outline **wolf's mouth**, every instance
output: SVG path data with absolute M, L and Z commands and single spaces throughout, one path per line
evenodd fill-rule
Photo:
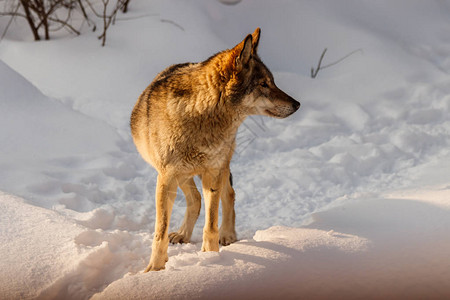
M 280 118 L 280 116 L 266 109 L 265 111 L 269 116 L 277 118 Z
M 279 119 L 285 118 L 292 114 L 294 112 L 291 112 L 287 114 L 282 114 L 284 115 L 277 113 L 275 113 L 267 109 L 264 111 L 266 112 L 268 116 L 276 118 L 281 118 Z

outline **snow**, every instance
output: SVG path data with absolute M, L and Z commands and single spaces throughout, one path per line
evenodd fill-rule
M 85 229 L 66 219 L 56 212 L 24 203 L 22 199 L 2 193 L 0 197 L 1 201 L 0 220 L 1 231 L 0 235 L 2 242 L 0 246 L 2 257 L 0 264 L 2 271 L 0 275 L 0 285 L 3 299 L 25 298 L 35 298 L 38 294 L 37 290 L 51 285 L 62 276 L 76 268 L 86 255 L 85 251 L 80 251 L 73 242 L 74 236 L 83 232 Z
M 49 299 L 226 298 L 405 298 L 450 298 L 450 261 L 450 128 L 450 41 L 448 37 L 450 5 L 444 1 L 270 1 L 131 1 L 128 15 L 121 15 L 108 32 L 107 46 L 103 48 L 87 26 L 80 37 L 59 34 L 55 40 L 34 43 L 15 22 L 0 44 L 0 234 L 0 292 L 2 299 L 33 298 Z M 250 117 L 240 129 L 232 167 L 236 193 L 236 229 L 239 241 L 214 253 L 200 252 L 204 212 L 200 216 L 190 244 L 169 246 L 169 260 L 164 271 L 142 274 L 149 258 L 154 224 L 154 198 L 156 172 L 142 161 L 131 142 L 128 121 L 135 100 L 156 74 L 170 64 L 204 60 L 213 53 L 233 46 L 257 27 L 262 27 L 259 54 L 274 74 L 278 86 L 303 103 L 299 111 L 286 120 Z M 338 60 L 354 50 L 361 49 L 339 63 L 321 71 L 314 80 L 309 75 L 326 46 L 323 66 Z M 182 195 L 176 197 L 170 228 L 175 231 L 183 219 L 185 204 Z M 7 18 L 0 18 L 0 31 L 7 24 Z

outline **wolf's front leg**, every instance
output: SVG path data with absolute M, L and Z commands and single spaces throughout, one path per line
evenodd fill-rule
M 168 229 L 170 222 L 170 218 L 173 205 L 176 195 L 177 187 L 176 180 L 159 174 L 157 179 L 156 196 L 156 211 L 155 232 L 152 247 L 152 252 L 149 264 L 144 272 L 153 271 L 157 271 L 165 268 L 165 264 L 168 259 L 167 251 L 169 242 L 168 235 Z
M 202 251 L 219 251 L 219 236 L 218 221 L 219 207 L 220 197 L 222 190 L 222 172 L 217 172 L 217 174 L 205 173 L 202 177 L 203 193 L 205 200 L 205 224 L 203 232 L 203 238 Z
M 235 209 L 234 211 L 235 194 L 234 190 L 232 186 L 232 176 L 228 169 L 228 171 L 223 178 L 223 188 L 221 197 L 222 205 L 222 223 L 219 232 L 220 239 L 219 241 L 221 245 L 226 246 L 230 244 L 235 242 L 237 239 L 235 228 Z

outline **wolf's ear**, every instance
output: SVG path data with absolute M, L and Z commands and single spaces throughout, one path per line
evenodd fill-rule
M 236 57 L 236 66 L 237 70 L 242 70 L 245 65 L 247 65 L 251 57 L 252 51 L 252 35 L 249 34 L 242 43 L 243 43 L 242 49 L 238 57 Z
M 252 37 L 252 54 L 256 54 L 259 42 L 261 30 L 259 27 L 253 32 Z

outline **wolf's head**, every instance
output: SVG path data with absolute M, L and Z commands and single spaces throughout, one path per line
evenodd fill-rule
M 233 48 L 227 51 L 228 57 L 227 71 L 231 75 L 225 89 L 225 93 L 233 103 L 248 115 L 256 114 L 279 118 L 285 118 L 297 111 L 300 106 L 300 103 L 285 93 L 276 86 L 272 74 L 259 57 L 257 53 L 261 30 L 258 27 L 253 34 L 249 34 L 244 40 Z

